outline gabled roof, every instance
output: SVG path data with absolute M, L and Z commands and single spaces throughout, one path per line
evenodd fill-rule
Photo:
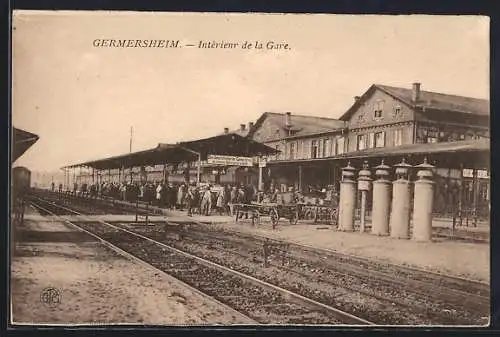
M 13 127 L 12 141 L 13 145 L 12 152 L 12 157 L 13 163 L 28 150 L 33 144 L 39 140 L 39 136 L 35 134 Z
M 412 89 L 403 88 L 377 84 L 373 84 L 347 111 L 340 119 L 348 121 L 357 109 L 374 91 L 378 89 L 397 99 L 412 108 L 420 107 L 424 109 L 445 111 L 449 112 L 482 116 L 490 116 L 490 104 L 489 100 L 440 93 L 420 90 L 420 98 L 417 103 L 412 101 Z
M 327 132 L 346 128 L 347 126 L 345 122 L 337 119 L 305 115 L 298 115 L 291 113 L 291 130 L 295 131 L 294 135 L 295 137 Z M 249 133 L 247 137 L 252 137 L 254 134 L 260 127 L 267 118 L 270 122 L 280 128 L 287 130 L 285 127 L 285 113 L 265 112 L 258 119 Z

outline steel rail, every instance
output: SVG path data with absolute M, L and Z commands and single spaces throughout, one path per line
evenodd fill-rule
M 338 324 L 337 326 L 353 325 L 358 327 L 361 325 L 370 326 L 376 324 L 351 314 L 301 295 L 280 287 L 258 279 L 249 275 L 236 271 L 224 266 L 202 258 L 183 251 L 176 248 L 142 235 L 100 220 L 94 220 L 94 222 L 98 222 L 108 226 L 116 230 L 121 231 L 142 239 L 153 243 L 174 252 L 195 260 L 203 264 L 232 274 L 248 280 L 252 282 L 279 292 L 302 301 L 312 306 L 326 310 L 333 314 L 340 320 L 343 322 L 349 322 L 349 324 Z M 133 256 L 98 236 L 61 217 L 60 217 L 65 222 L 77 227 L 81 230 L 86 232 L 94 237 L 98 238 L 102 242 L 112 246 L 125 253 L 128 255 Z M 72 212 L 76 215 L 84 215 L 80 213 L 63 206 L 58 205 L 52 202 L 41 199 L 41 201 L 50 203 L 52 206 L 61 208 Z M 146 262 L 137 258 L 134 255 L 134 260 L 137 259 L 148 265 L 151 265 Z M 214 297 L 204 294 L 212 299 Z M 51 213 L 55 215 L 52 211 Z
M 31 203 L 34 207 L 43 210 L 43 211 L 61 219 L 61 221 L 80 231 L 92 236 L 102 244 L 128 259 L 138 264 L 147 268 L 152 268 L 168 278 L 173 279 L 181 283 L 181 285 L 201 296 L 204 298 L 214 302 L 236 315 L 240 317 L 243 321 L 247 321 L 251 324 L 256 324 L 256 321 L 233 308 L 221 302 L 209 295 L 208 295 L 186 283 L 176 278 L 162 270 L 138 258 L 95 234 L 77 225 L 70 221 L 65 219 L 51 211 L 35 203 Z

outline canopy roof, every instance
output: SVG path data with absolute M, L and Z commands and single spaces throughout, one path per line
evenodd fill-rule
M 28 150 L 39 138 L 37 135 L 20 129 L 13 127 L 12 141 L 13 145 L 12 152 L 12 157 L 13 163 Z
M 268 146 L 236 134 L 225 134 L 208 138 L 174 144 L 168 144 L 160 143 L 154 148 L 142 151 L 85 162 L 64 167 L 66 168 L 79 167 L 84 166 L 99 169 L 114 169 L 124 167 L 139 166 L 143 165 L 150 166 L 168 163 L 174 164 L 191 161 L 197 161 L 199 152 L 202 160 L 206 160 L 208 155 L 222 155 L 251 157 L 261 155 L 276 154 L 276 150 Z
M 386 163 L 394 164 L 403 158 L 411 159 L 410 162 L 420 163 L 425 156 L 430 160 L 453 167 L 458 167 L 462 164 L 465 166 L 471 166 L 484 168 L 489 167 L 490 154 L 490 143 L 489 139 L 480 139 L 478 140 L 468 140 L 449 142 L 421 144 L 411 144 L 390 148 L 371 148 L 363 150 L 345 153 L 332 157 L 313 159 L 303 159 L 284 161 L 275 161 L 268 163 L 276 165 L 288 163 L 309 163 L 327 161 L 336 161 L 345 162 L 349 160 L 355 162 L 367 159 L 373 159 L 377 160 L 384 159 Z

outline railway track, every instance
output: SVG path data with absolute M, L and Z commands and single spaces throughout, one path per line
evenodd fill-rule
M 70 196 L 62 194 L 60 195 L 45 191 L 37 191 L 37 193 L 32 194 L 27 198 L 37 200 L 42 198 L 46 201 L 50 201 L 54 203 L 61 203 L 59 204 L 70 206 L 76 210 L 83 213 L 88 213 L 97 215 L 112 214 L 136 214 L 136 207 L 132 204 L 126 204 L 119 202 L 117 202 L 113 199 L 104 199 L 100 198 L 96 199 L 91 199 L 86 197 L 76 196 Z M 146 210 L 143 208 L 139 208 L 138 213 L 141 217 L 147 215 L 151 216 L 159 214 L 154 209 Z
M 182 251 L 174 247 L 102 221 L 96 222 L 75 223 L 66 220 L 64 221 L 98 238 L 117 250 L 131 255 L 174 277 L 240 312 L 261 324 L 302 324 L 371 325 L 374 323 L 280 287 L 226 267 L 203 258 Z M 64 215 L 70 213 L 77 215 L 81 214 L 63 206 L 47 201 L 40 200 L 32 203 L 43 215 Z
M 329 256 L 316 254 L 317 252 L 290 251 L 285 258 L 286 264 L 278 257 L 269 263 L 270 268 L 263 269 L 262 242 L 250 237 L 235 237 L 231 235 L 217 235 L 206 230 L 197 232 L 196 226 L 190 225 L 188 230 L 182 228 L 187 225 L 159 224 L 148 226 L 118 224 L 124 227 L 157 240 L 171 244 L 182 250 L 198 255 L 205 255 L 212 261 L 241 270 L 289 289 L 298 291 L 325 303 L 336 302 L 350 312 L 363 312 L 364 317 L 382 324 L 406 324 L 441 324 L 446 325 L 477 324 L 489 316 L 489 298 L 442 287 L 418 281 L 412 282 L 378 271 L 368 271 L 345 262 L 340 264 Z M 351 302 L 345 302 L 344 298 L 350 294 L 359 294 Z M 182 239 L 175 239 L 175 234 L 179 235 Z M 353 303 L 362 299 L 361 303 Z
M 297 243 L 290 243 L 292 247 L 312 255 L 319 259 L 328 257 L 328 261 L 334 261 L 336 265 L 340 265 L 344 268 L 354 271 L 369 271 L 372 276 L 386 278 L 390 275 L 392 281 L 399 283 L 403 282 L 413 287 L 421 287 L 424 285 L 437 287 L 441 290 L 449 290 L 453 293 L 459 295 L 476 295 L 480 298 L 489 300 L 490 294 L 489 284 L 474 280 L 434 272 L 410 267 L 375 261 L 370 259 L 305 245 Z M 218 232 L 229 232 L 233 238 L 235 235 L 245 241 L 256 237 L 264 240 L 268 237 L 257 234 L 248 234 L 225 228 L 221 231 L 217 230 L 208 230 L 208 236 Z M 200 228 L 207 227 L 207 225 L 199 222 L 192 222 Z M 219 238 L 228 236 L 223 236 L 215 234 Z M 272 240 L 278 242 L 284 242 L 279 240 Z
M 490 243 L 489 233 L 481 232 L 471 232 L 461 229 L 457 229 L 454 231 L 450 228 L 438 228 L 433 228 L 433 236 L 437 238 L 449 239 L 457 241 L 472 243 L 482 243 L 486 244 Z
M 489 316 L 489 286 L 486 284 L 401 266 L 377 263 L 367 259 L 295 244 L 291 244 L 295 251 L 307 255 L 308 259 L 295 258 L 292 253 L 287 260 L 292 262 L 290 266 L 275 266 L 279 269 L 299 275 L 312 281 L 323 282 L 345 288 L 373 298 L 406 308 L 406 310 L 420 311 L 423 316 L 433 320 L 432 324 L 443 321 L 445 325 L 452 324 L 474 324 L 482 318 Z M 210 229 L 204 224 L 190 221 L 189 231 L 183 232 L 179 230 L 183 227 L 175 224 L 164 224 L 159 226 L 164 229 L 168 227 L 169 232 L 180 231 L 184 239 L 178 241 L 161 237 L 161 233 L 148 233 L 154 226 L 139 226 L 140 230 L 132 229 L 135 233 L 166 244 L 182 249 L 196 255 L 204 255 L 203 250 L 197 251 L 198 247 L 216 244 L 215 250 L 238 256 L 242 260 L 253 259 L 257 250 L 262 248 L 255 234 L 244 234 L 233 230 L 229 235 Z M 238 263 L 228 262 L 229 258 L 217 258 L 213 254 L 204 257 L 212 262 L 238 269 Z M 331 300 L 317 293 L 307 294 L 308 297 L 327 303 Z M 392 324 L 383 318 L 363 315 L 361 316 L 378 323 L 382 319 L 381 324 Z M 258 277 L 279 285 L 278 280 L 268 278 L 265 274 Z M 472 318 L 455 314 L 464 310 L 472 313 Z M 130 230 L 130 226 L 117 225 L 122 230 Z M 291 288 L 303 294 L 306 290 Z M 409 305 L 407 299 L 414 301 L 416 305 Z M 397 317 L 388 318 L 399 324 Z M 358 314 L 356 309 L 347 311 Z M 404 294 L 401 300 L 396 297 Z M 239 270 L 245 272 L 245 268 Z
M 490 285 L 484 282 L 457 276 L 430 271 L 408 266 L 404 266 L 385 262 L 374 261 L 373 259 L 337 252 L 332 250 L 319 248 L 297 243 L 292 243 L 292 245 L 309 252 L 319 255 L 326 254 L 334 258 L 340 262 L 346 263 L 352 266 L 357 266 L 364 270 L 376 272 L 382 268 L 386 274 L 389 274 L 410 283 L 412 285 L 422 282 L 438 287 L 462 291 L 468 294 L 477 295 L 483 298 L 489 299 L 490 295 Z M 267 237 L 256 234 L 251 235 L 228 229 L 226 230 L 233 234 L 239 235 L 242 237 L 259 237 L 264 240 Z

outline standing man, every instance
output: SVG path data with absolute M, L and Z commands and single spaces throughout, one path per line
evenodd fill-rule
M 226 197 L 225 194 L 225 189 L 226 188 L 222 187 L 219 192 L 217 196 L 216 206 L 219 213 L 221 215 L 224 213 L 225 209 L 224 210 Z
M 195 188 L 194 184 L 192 184 L 188 187 L 187 192 L 185 198 L 187 209 L 187 215 L 191 217 L 193 212 L 192 212 L 194 204 L 194 199 Z
M 183 206 L 184 199 L 185 195 L 185 187 L 183 183 L 179 188 L 177 194 L 177 205 L 180 210 L 182 210 Z
M 163 188 L 161 183 L 160 182 L 157 184 L 156 191 L 156 200 L 157 206 L 159 206 L 161 205 L 161 201 L 162 189 Z
M 120 187 L 121 196 L 123 201 L 126 201 L 127 198 L 126 197 L 127 187 L 125 182 L 122 182 L 121 186 Z
M 230 193 L 229 202 L 229 211 L 231 216 L 235 215 L 234 214 L 234 204 L 237 203 L 237 199 L 238 193 L 236 186 L 232 186 Z
M 201 203 L 202 213 L 207 216 L 209 215 L 211 208 L 212 203 L 211 198 L 212 198 L 210 188 L 210 186 L 207 186 L 203 194 Z
M 238 190 L 237 197 L 237 203 L 240 204 L 247 204 L 247 200 L 246 199 L 247 195 L 245 192 L 243 185 L 241 185 Z M 245 218 L 248 219 L 248 211 L 244 211 L 246 212 L 241 212 L 240 211 L 239 216 L 240 220 L 245 214 Z
M 139 196 L 140 200 L 143 200 L 144 199 L 145 191 L 145 184 L 141 183 L 143 184 L 140 184 L 139 191 Z

